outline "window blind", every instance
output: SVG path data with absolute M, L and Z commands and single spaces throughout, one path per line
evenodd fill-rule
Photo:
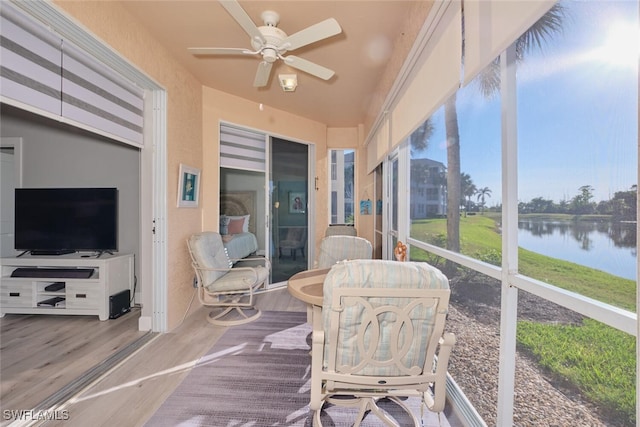
M 143 127 L 144 91 L 127 80 L 86 52 L 76 47 L 59 35 L 16 9 L 4 1 L 0 13 L 0 95 L 3 101 L 48 117 L 69 122 L 102 135 L 139 146 L 143 145 Z
M 464 31 L 465 35 L 464 72 L 463 84 L 467 84 L 483 69 L 496 58 L 550 9 L 557 2 L 552 0 L 533 0 L 515 1 L 493 0 L 473 0 L 464 2 Z
M 391 140 L 393 148 L 401 143 L 419 126 L 429 117 L 459 88 L 460 84 L 462 49 L 462 17 L 461 4 L 458 0 L 441 4 L 439 11 L 442 15 L 434 22 L 435 27 L 430 33 L 429 37 L 421 54 L 421 61 L 417 65 L 406 83 L 396 104 L 391 111 Z
M 106 73 L 106 67 L 100 65 L 97 61 L 66 41 L 63 46 L 62 75 L 62 116 L 99 130 L 133 142 L 139 145 L 143 145 L 143 117 L 144 93 L 141 89 L 112 73 Z
M 389 121 L 386 115 L 375 132 L 367 146 L 367 172 L 370 173 L 381 163 L 385 155 L 389 152 L 390 148 Z
M 61 115 L 61 48 L 62 40 L 36 23 L 3 4 L 0 10 L 0 95 L 4 98 L 26 104 L 55 115 Z
M 235 127 L 227 124 L 220 124 L 220 166 L 230 168 L 266 172 L 266 136 L 265 134 Z

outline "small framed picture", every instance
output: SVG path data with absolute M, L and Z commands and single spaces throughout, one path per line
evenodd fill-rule
M 372 201 L 370 200 L 361 200 L 360 203 L 360 214 L 363 215 L 371 215 L 372 211 Z
M 200 170 L 195 168 L 180 164 L 179 175 L 178 200 L 177 207 L 198 207 L 200 179 Z
M 304 214 L 306 210 L 306 201 L 304 192 L 289 192 L 289 214 Z

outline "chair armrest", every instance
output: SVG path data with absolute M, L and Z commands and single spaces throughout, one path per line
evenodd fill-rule
M 322 377 L 321 379 L 324 348 L 324 330 L 313 330 L 312 334 L 311 369 L 310 409 L 316 411 L 321 409 L 323 405 L 323 401 L 321 397 L 322 383 Z
M 248 257 L 244 258 L 236 259 L 231 259 L 231 260 L 234 264 L 238 263 L 242 263 L 248 261 L 264 262 L 264 267 L 269 269 L 270 271 L 271 269 L 271 263 L 269 259 L 265 257 Z M 237 268 L 244 268 L 242 267 L 234 267 Z
M 441 348 L 443 346 L 449 347 L 449 351 L 451 351 L 451 348 L 455 345 L 456 341 L 456 339 L 455 334 L 449 332 L 444 334 L 440 341 Z
M 254 280 L 258 280 L 258 274 L 255 267 L 242 267 L 236 266 L 225 268 L 213 268 L 201 267 L 193 265 L 194 270 L 195 268 L 198 283 L 198 287 L 204 288 L 205 286 L 202 279 L 202 273 L 210 271 L 211 272 L 216 271 L 220 271 L 228 273 L 233 271 L 237 272 L 238 271 L 250 271 L 254 276 Z M 246 288 L 250 290 L 253 288 L 250 286 Z
M 198 271 L 230 271 L 234 268 L 231 267 L 225 268 L 214 268 L 200 267 L 196 265 L 193 265 L 193 268 Z
M 314 330 L 312 333 L 312 346 L 318 344 L 321 346 L 325 345 L 324 344 L 324 331 L 320 330 Z
M 435 412 L 440 412 L 444 410 L 446 391 L 446 379 L 449 359 L 453 346 L 455 345 L 456 339 L 454 334 L 449 332 L 443 334 L 439 341 L 439 349 L 437 357 L 435 386 L 433 391 L 434 399 L 426 402 L 430 411 Z

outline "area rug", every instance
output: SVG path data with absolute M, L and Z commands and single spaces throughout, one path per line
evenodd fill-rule
M 198 363 L 146 424 L 147 427 L 204 426 L 215 427 L 312 426 L 312 413 L 309 408 L 311 326 L 306 322 L 306 313 L 294 312 L 271 312 L 267 311 L 257 320 L 248 324 L 230 327 L 210 350 Z M 323 426 L 352 426 L 356 414 L 355 410 L 326 404 L 322 414 Z M 425 426 L 449 426 L 444 416 L 440 417 L 425 410 Z M 396 416 L 401 425 L 409 425 L 409 417 L 390 403 L 388 411 Z M 370 427 L 384 425 L 372 414 L 366 416 L 362 426 Z M 410 406 L 419 414 L 419 399 L 409 399 Z

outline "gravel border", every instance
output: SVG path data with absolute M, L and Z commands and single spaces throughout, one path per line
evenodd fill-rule
M 497 398 L 499 354 L 499 326 L 497 322 L 493 325 L 482 323 L 458 310 L 452 302 L 450 308 L 445 331 L 455 333 L 457 340 L 450 359 L 448 371 L 488 426 L 497 426 Z M 561 392 L 550 383 L 536 365 L 530 360 L 518 353 L 516 357 L 515 399 L 514 406 L 514 426 L 530 427 L 537 426 L 604 426 L 608 425 L 598 418 L 595 410 L 577 396 L 569 396 Z

